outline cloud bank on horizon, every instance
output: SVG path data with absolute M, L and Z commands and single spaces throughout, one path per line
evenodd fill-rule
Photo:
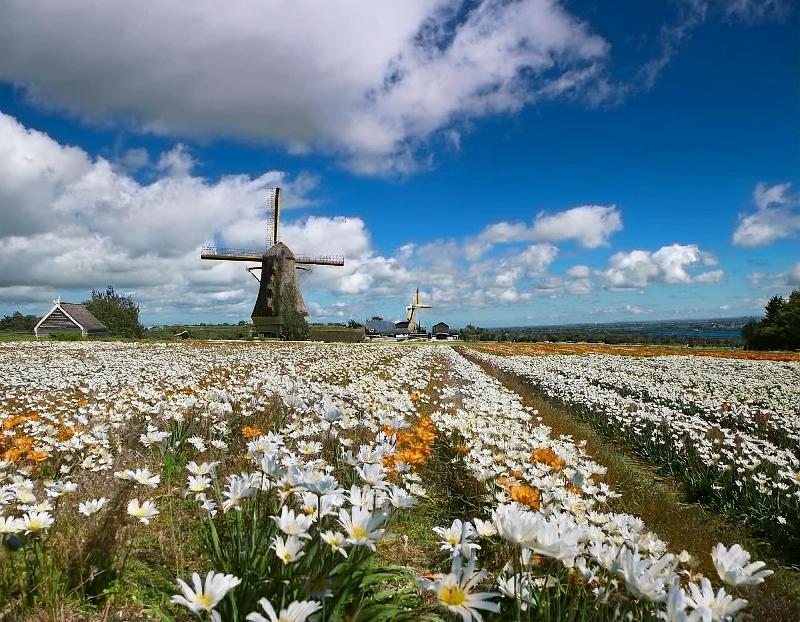
M 266 171 L 257 176 L 231 175 L 212 182 L 192 174 L 192 159 L 181 144 L 161 156 L 158 163 L 159 177 L 144 185 L 104 158 L 92 158 L 80 148 L 61 145 L 43 133 L 23 127 L 17 120 L 0 113 L 0 198 L 5 208 L 0 214 L 0 267 L 0 301 L 34 303 L 54 296 L 62 289 L 93 289 L 106 282 L 132 292 L 156 314 L 172 306 L 189 313 L 222 313 L 233 316 L 246 316 L 252 303 L 252 290 L 237 264 L 198 261 L 198 249 L 213 233 L 220 243 L 236 247 L 259 247 L 265 236 L 264 190 L 279 183 L 284 187 L 289 214 L 311 203 L 314 181 L 302 176 L 292 178 L 280 171 Z M 541 293 L 585 294 L 600 286 L 615 290 L 640 289 L 656 283 L 712 283 L 723 279 L 723 269 L 697 271 L 718 261 L 695 244 L 673 244 L 657 249 L 613 253 L 606 269 L 594 270 L 577 263 L 558 276 L 548 273 L 564 242 L 589 249 L 609 246 L 612 236 L 623 228 L 622 213 L 614 206 L 586 205 L 552 213 L 538 213 L 530 224 L 496 221 L 472 237 L 441 239 L 419 246 L 410 242 L 388 257 L 378 253 L 362 218 L 312 216 L 291 220 L 282 227 L 282 237 L 297 252 L 312 252 L 332 246 L 348 258 L 345 268 L 318 268 L 306 285 L 345 297 L 393 297 L 414 287 L 424 273 L 431 302 L 443 308 L 480 307 L 526 301 Z M 358 307 L 358 303 L 333 307 L 337 316 Z M 464 297 L 464 282 L 470 282 L 471 293 Z M 326 307 L 316 306 L 318 316 Z
M 695 1 L 681 3 L 677 18 L 660 28 L 657 48 L 625 82 L 614 76 L 613 43 L 586 19 L 555 0 L 461 2 L 448 0 L 294 2 L 282 4 L 235 2 L 224 6 L 205 0 L 184 6 L 147 0 L 134 5 L 80 0 L 63 5 L 36 0 L 12 0 L 0 8 L 0 81 L 14 85 L 28 106 L 82 124 L 163 137 L 173 145 L 159 154 L 132 148 L 117 158 L 95 156 L 82 146 L 66 144 L 0 111 L 0 305 L 36 305 L 65 291 L 89 290 L 110 284 L 135 294 L 150 317 L 187 316 L 247 317 L 253 300 L 252 283 L 238 265 L 198 261 L 198 246 L 212 238 L 231 246 L 260 246 L 264 232 L 264 189 L 279 184 L 285 189 L 287 219 L 282 236 L 296 252 L 339 251 L 348 257 L 344 269 L 318 268 L 302 286 L 321 295 L 309 303 L 316 318 L 363 317 L 370 299 L 397 299 L 421 284 L 432 303 L 442 309 L 474 309 L 527 303 L 538 297 L 579 296 L 601 291 L 640 292 L 652 286 L 704 286 L 728 277 L 718 255 L 694 239 L 680 239 L 652 247 L 630 244 L 615 248 L 615 237 L 625 230 L 625 211 L 615 203 L 573 203 L 565 209 L 537 211 L 527 220 L 496 218 L 477 224 L 473 233 L 387 248 L 375 243 L 375 234 L 360 215 L 302 215 L 302 209 L 317 205 L 321 173 L 273 169 L 205 177 L 196 172 L 195 146 L 221 138 L 278 148 L 287 154 L 323 154 L 354 175 L 402 177 L 426 172 L 444 148 L 454 150 L 480 119 L 509 116 L 541 103 L 565 102 L 582 107 L 616 106 L 638 89 L 650 89 L 695 28 L 712 14 L 747 23 L 784 17 L 789 9 L 785 2 Z M 764 247 L 800 233 L 799 196 L 783 180 L 753 189 L 754 211 L 731 218 L 732 244 L 738 248 Z M 800 261 L 770 275 L 771 282 L 792 285 L 799 281 Z M 643 307 L 629 303 L 629 313 L 639 314 Z

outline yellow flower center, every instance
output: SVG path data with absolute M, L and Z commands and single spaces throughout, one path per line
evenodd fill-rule
M 463 604 L 466 599 L 466 591 L 459 586 L 445 587 L 439 594 L 439 598 L 440 602 L 447 606 L 458 606 Z
M 205 609 L 210 609 L 212 605 L 213 601 L 212 597 L 205 593 L 201 593 L 196 596 L 197 602 Z
M 367 539 L 368 535 L 367 530 L 362 527 L 358 526 L 354 526 L 352 530 L 352 535 L 353 539 L 358 540 Z

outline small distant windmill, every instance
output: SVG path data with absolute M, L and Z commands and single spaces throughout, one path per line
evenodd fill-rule
M 309 271 L 311 265 L 344 266 L 344 259 L 343 255 L 295 255 L 279 238 L 280 210 L 280 187 L 268 191 L 267 207 L 272 221 L 268 226 L 265 250 L 221 248 L 205 245 L 201 250 L 201 259 L 229 261 L 257 262 L 262 265 L 245 268 L 260 283 L 258 296 L 251 315 L 257 333 L 281 335 L 286 313 L 291 310 L 286 305 L 292 305 L 297 312 L 303 315 L 309 315 L 296 280 L 296 269 Z M 258 270 L 262 273 L 260 278 L 252 273 Z M 290 294 L 294 291 L 293 298 L 287 298 L 286 294 Z
M 410 336 L 418 332 L 420 327 L 419 322 L 419 315 L 417 312 L 418 309 L 428 308 L 432 308 L 431 305 L 420 302 L 420 297 L 419 288 L 417 288 L 415 296 L 413 297 L 410 305 L 406 307 L 407 312 L 408 332 Z

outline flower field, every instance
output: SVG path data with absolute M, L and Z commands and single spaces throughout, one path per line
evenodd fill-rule
M 619 437 L 649 459 L 681 477 L 699 497 L 796 545 L 800 544 L 800 363 L 674 356 L 640 358 L 599 354 L 584 356 L 500 356 L 481 352 L 476 355 L 498 368 L 524 378 L 549 397 L 565 403 L 601 429 Z
M 581 440 L 554 434 L 518 395 L 448 346 L 88 343 L 14 343 L 0 346 L 0 611 L 2 620 L 203 620 L 292 622 L 332 620 L 615 620 L 722 621 L 747 615 L 747 603 L 773 571 L 734 542 L 721 542 L 711 551 L 688 551 L 653 532 L 641 518 L 614 509 L 619 494 L 605 481 L 606 468 L 588 455 Z M 574 357 L 501 357 L 482 353 L 483 360 L 529 379 L 552 398 L 574 405 L 666 464 L 679 465 L 727 506 L 757 521 L 775 521 L 785 539 L 797 533 L 800 483 L 797 364 L 670 358 Z

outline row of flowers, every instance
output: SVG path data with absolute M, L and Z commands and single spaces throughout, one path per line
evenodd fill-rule
M 696 559 L 684 550 L 679 556 L 668 552 L 666 544 L 637 517 L 611 511 L 609 503 L 616 495 L 605 483 L 595 481 L 606 472 L 568 437 L 551 438 L 549 429 L 538 420 L 537 412 L 523 405 L 520 397 L 487 375 L 480 368 L 449 349 L 438 354 L 446 358 L 453 382 L 442 391 L 444 410 L 433 415 L 439 429 L 460 447 L 466 466 L 486 488 L 484 516 L 436 530 L 442 538 L 441 548 L 449 552 L 454 562 L 450 573 L 438 575 L 428 586 L 450 610 L 469 620 L 478 610 L 498 613 L 500 619 L 526 619 L 535 612 L 536 619 L 556 619 L 571 606 L 591 610 L 598 619 L 615 619 L 628 614 L 636 619 L 699 620 L 731 620 L 747 603 L 720 588 L 714 591 L 711 581 L 696 571 Z M 750 563 L 750 555 L 735 543 L 730 549 L 719 543 L 711 554 L 721 580 L 734 588 L 758 584 L 771 574 L 763 562 Z M 479 591 L 488 574 L 475 568 L 480 557 L 488 561 L 500 546 L 505 562 L 494 578 L 494 591 Z
M 756 395 L 769 392 L 772 381 L 782 382 L 781 396 L 797 391 L 798 384 L 787 377 L 800 373 L 800 365 L 793 363 L 734 361 L 735 366 L 745 365 L 754 372 L 749 379 L 737 378 L 726 360 L 697 357 L 664 357 L 660 359 L 636 359 L 629 357 L 592 356 L 503 357 L 479 352 L 475 355 L 499 369 L 525 379 L 549 397 L 560 401 L 601 429 L 621 437 L 649 459 L 679 475 L 699 497 L 732 513 L 739 515 L 791 541 L 800 542 L 800 459 L 797 444 L 785 447 L 774 444 L 759 431 L 745 432 L 727 414 L 752 406 L 726 401 L 720 405 L 721 416 L 709 413 L 710 408 L 676 408 L 683 385 L 685 404 L 693 400 L 704 381 L 691 382 L 676 370 L 676 382 L 670 386 L 664 374 L 653 373 L 652 386 L 648 386 L 647 370 L 684 363 L 694 376 L 717 379 L 717 394 L 733 400 L 732 393 L 721 387 L 738 384 L 737 392 L 750 385 Z M 787 423 L 787 430 L 791 430 L 791 405 L 772 401 L 773 420 Z M 766 388 L 758 389 L 759 377 Z M 710 403 L 724 398 L 707 398 Z
M 750 434 L 789 448 L 796 448 L 800 442 L 800 364 L 788 362 L 758 361 L 688 356 L 637 357 L 605 355 L 534 357 L 537 369 L 555 372 L 571 378 L 582 378 L 602 388 L 610 388 L 622 394 L 691 414 L 696 414 L 711 422 Z

